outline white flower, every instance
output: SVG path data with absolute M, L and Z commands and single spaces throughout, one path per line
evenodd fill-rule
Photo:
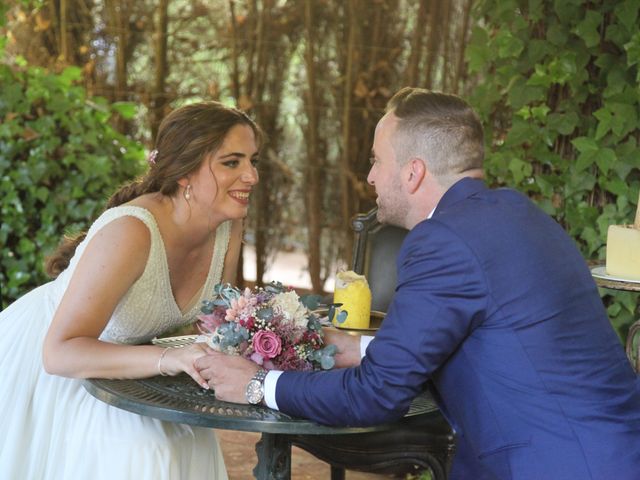
M 282 315 L 288 322 L 292 323 L 297 327 L 306 327 L 308 322 L 307 317 L 307 309 L 300 303 L 299 298 L 295 291 L 288 291 L 276 295 L 271 301 L 272 308 Z

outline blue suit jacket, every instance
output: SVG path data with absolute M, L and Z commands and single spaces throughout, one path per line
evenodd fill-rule
M 468 479 L 640 479 L 640 385 L 611 326 L 584 259 L 563 229 L 522 195 L 509 189 L 488 190 L 481 181 L 465 178 L 450 188 L 441 200 L 432 218 L 417 225 L 407 236 L 398 257 L 398 286 L 387 316 L 358 368 L 313 373 L 285 372 L 278 380 L 275 397 L 281 411 L 333 425 L 368 425 L 392 420 L 406 413 L 410 402 L 431 379 L 442 409 L 457 434 L 457 451 L 450 477 Z

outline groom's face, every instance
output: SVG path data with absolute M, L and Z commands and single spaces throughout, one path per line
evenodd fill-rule
M 379 222 L 404 227 L 409 207 L 402 179 L 402 169 L 398 164 L 397 158 L 391 141 L 397 125 L 397 117 L 391 111 L 381 119 L 376 128 L 373 145 L 371 161 L 372 165 L 367 179 L 368 183 L 375 187 L 378 210 L 377 217 Z

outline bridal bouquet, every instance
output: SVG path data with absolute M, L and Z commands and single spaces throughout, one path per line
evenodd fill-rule
M 242 355 L 267 369 L 296 370 L 331 369 L 334 365 L 335 345 L 325 345 L 319 317 L 310 311 L 317 297 L 299 297 L 294 290 L 274 282 L 263 288 L 258 288 L 241 290 L 228 284 L 219 284 L 215 286 L 213 299 L 204 301 L 198 325 L 201 333 L 207 337 L 207 343 L 215 350 L 229 354 Z

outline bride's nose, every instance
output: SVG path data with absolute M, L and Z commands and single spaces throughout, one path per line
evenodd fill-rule
M 249 166 L 244 168 L 241 177 L 241 181 L 247 184 L 252 185 L 257 184 L 259 180 L 259 176 L 257 170 L 254 166 L 250 164 Z

